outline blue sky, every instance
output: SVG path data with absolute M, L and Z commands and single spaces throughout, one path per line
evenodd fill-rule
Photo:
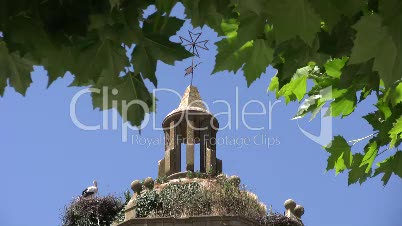
M 70 103 L 73 96 L 84 88 L 68 87 L 74 77 L 67 73 L 63 79 L 58 79 L 48 90 L 46 72 L 38 66 L 32 74 L 33 83 L 24 97 L 7 87 L 4 98 L 0 98 L 0 141 L 1 145 L 0 166 L 0 225 L 11 226 L 59 225 L 63 207 L 96 179 L 99 185 L 100 194 L 120 194 L 128 189 L 133 180 L 157 176 L 157 161 L 164 157 L 163 144 L 149 146 L 136 143 L 138 131 L 129 131 L 129 142 L 121 142 L 121 122 L 116 130 L 85 131 L 76 127 L 70 117 Z M 241 122 L 238 129 L 218 131 L 218 138 L 235 138 L 261 136 L 280 141 L 274 145 L 268 146 L 254 144 L 241 147 L 227 144 L 217 146 L 218 157 L 223 160 L 223 171 L 228 175 L 238 174 L 245 185 L 259 196 L 262 202 L 279 212 L 284 212 L 283 203 L 289 197 L 305 207 L 304 223 L 310 226 L 376 226 L 380 225 L 397 226 L 402 220 L 402 180 L 394 175 L 384 188 L 379 176 L 361 185 L 347 186 L 347 174 L 334 175 L 333 171 L 325 173 L 327 154 L 319 145 L 308 138 L 299 130 L 296 121 L 291 120 L 298 108 L 297 102 L 286 106 L 283 100 L 273 107 L 271 129 L 268 128 L 269 115 L 246 117 L 250 125 L 266 127 L 263 131 L 250 131 Z M 236 106 L 235 93 L 238 88 L 240 112 L 246 102 L 253 100 L 261 101 L 267 107 L 276 100 L 274 94 L 265 92 L 274 72 L 272 68 L 248 88 L 242 72 L 234 73 L 222 72 L 211 75 L 215 63 L 216 47 L 213 43 L 220 40 L 212 30 L 203 28 L 203 37 L 209 39 L 209 52 L 200 52 L 202 63 L 197 69 L 194 81 L 203 99 L 214 113 L 225 111 L 226 105 L 212 103 L 218 99 L 228 101 L 232 106 Z M 366 136 L 372 132 L 371 127 L 360 117 L 373 110 L 374 97 L 370 97 L 362 103 L 352 115 L 346 118 L 333 120 L 333 135 L 342 134 L 349 140 Z M 191 61 L 187 60 L 172 66 L 159 62 L 157 70 L 158 88 L 170 88 L 182 94 L 189 83 L 189 77 L 183 78 L 184 70 Z M 102 123 L 102 111 L 92 109 L 91 97 L 87 94 L 80 98 L 77 105 L 77 114 L 81 122 L 93 125 Z M 164 117 L 180 103 L 174 94 L 161 93 L 158 97 L 156 114 L 151 114 L 150 122 L 160 125 Z M 301 128 L 318 135 L 320 127 L 318 118 L 309 123 L 308 118 L 300 121 Z M 141 133 L 140 139 L 154 139 L 162 136 L 162 132 L 153 130 L 149 125 Z M 247 109 L 252 112 L 261 112 L 261 106 L 251 104 Z M 191 26 L 187 21 L 179 34 L 186 35 Z M 219 114 L 218 119 L 222 125 L 228 122 L 227 116 Z M 183 18 L 182 7 L 176 7 L 175 14 Z M 362 150 L 363 144 L 357 143 L 355 150 Z M 148 88 L 153 89 L 152 85 L 147 81 Z M 112 110 L 109 114 L 110 129 Z M 230 122 L 235 123 L 235 115 Z M 177 41 L 178 37 L 171 38 Z

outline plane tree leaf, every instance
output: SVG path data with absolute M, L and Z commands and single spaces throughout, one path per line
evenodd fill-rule
M 266 71 L 266 69 L 269 65 L 273 58 L 273 50 L 266 41 L 261 39 L 256 39 L 253 43 L 252 49 L 247 61 L 243 68 L 246 78 L 249 87 L 251 83 L 257 79 L 257 77 Z
M 272 18 L 271 20 L 275 30 L 275 36 L 278 43 L 297 37 L 295 36 L 299 37 L 309 45 L 313 45 L 312 44 L 315 38 L 320 29 L 320 17 L 316 13 L 307 0 L 282 0 L 280 1 L 272 0 L 267 3 L 266 10 L 267 14 Z
M 401 53 L 397 52 L 396 44 L 389 33 L 387 28 L 381 25 L 383 22 L 381 17 L 375 14 L 371 15 L 365 16 L 354 26 L 357 32 L 355 42 L 350 59 L 351 64 L 364 62 L 373 58 L 374 59 L 373 70 L 378 71 L 382 79 L 389 87 L 393 82 L 402 78 L 402 72 L 399 66 L 400 63 L 396 61 Z
M 336 78 L 340 78 L 341 74 L 342 74 L 341 70 L 345 65 L 348 59 L 348 57 L 344 57 L 340 59 L 334 59 L 330 60 L 324 64 L 325 69 L 327 74 L 332 77 Z
M 23 95 L 25 95 L 27 89 L 32 82 L 30 73 L 33 69 L 33 64 L 28 60 L 23 58 L 16 52 L 10 53 L 6 45 L 6 43 L 0 40 L 0 96 L 3 96 L 5 88 L 7 85 L 7 81 L 9 81 L 10 85 L 18 92 Z
M 184 21 L 177 18 L 161 16 L 160 17 L 155 14 L 144 21 L 144 24 L 142 28 L 142 35 L 135 47 L 132 56 L 132 63 L 133 63 L 135 72 L 140 73 L 143 77 L 149 79 L 157 87 L 157 81 L 155 73 L 158 59 L 167 64 L 173 64 L 174 62 L 192 56 L 181 44 L 169 41 L 170 36 L 174 35 L 180 28 Z
M 170 14 L 170 13 L 175 5 L 176 5 L 178 1 L 176 0 L 155 0 L 155 5 L 158 10 L 164 13 Z
M 350 185 L 358 182 L 361 184 L 371 177 L 372 173 L 372 169 L 370 167 L 368 171 L 367 171 L 365 167 L 361 165 L 364 160 L 364 156 L 360 153 L 357 153 L 353 155 L 353 157 L 352 164 L 350 168 L 351 168 L 348 174 L 348 185 Z
M 103 71 L 107 71 L 109 73 L 105 76 L 117 77 L 124 69 L 128 64 L 128 58 L 126 57 L 124 48 L 120 44 L 116 43 L 111 40 L 106 39 L 101 41 L 97 40 L 89 41 L 87 45 L 82 48 L 77 56 L 77 60 L 75 66 L 70 70 L 75 76 L 75 85 L 84 85 L 92 81 L 96 82 L 99 78 Z M 103 64 L 103 67 L 99 66 Z
M 140 126 L 143 119 L 146 113 L 149 113 L 154 111 L 153 97 L 146 87 L 140 74 L 135 74 L 131 72 L 121 77 L 110 79 L 108 75 L 103 74 L 98 83 L 92 87 L 97 92 L 92 92 L 92 97 L 93 107 L 103 110 L 114 108 L 120 113 L 124 121 L 128 121 L 131 125 Z M 107 97 L 107 104 L 104 104 L 104 97 Z
M 308 0 L 311 2 L 312 6 L 317 13 L 321 18 L 327 28 L 331 31 L 334 26 L 340 21 L 342 16 L 352 17 L 353 16 L 360 11 L 361 11 L 364 5 L 364 1 L 357 0 L 343 1 L 343 2 L 335 0 L 329 0 L 325 1 L 317 0 Z
M 218 51 L 219 51 L 216 57 L 216 64 L 213 73 L 220 71 L 228 70 L 229 72 L 233 71 L 234 72 L 238 71 L 243 65 L 252 52 L 253 46 L 253 42 L 251 41 L 244 43 L 242 43 L 236 40 L 231 41 L 223 40 L 217 43 Z
M 378 174 L 383 174 L 382 179 L 384 185 L 386 185 L 388 182 L 392 174 L 394 174 L 402 178 L 402 151 L 398 151 L 392 156 L 391 156 L 378 164 L 378 168 L 374 171 L 374 176 L 380 175 Z
M 353 157 L 350 146 L 345 139 L 341 136 L 335 136 L 333 141 L 326 147 L 325 146 L 326 151 L 331 155 L 328 158 L 327 170 L 335 169 L 336 174 L 340 173 L 346 169 L 351 167 Z
M 181 1 L 185 8 L 185 13 L 188 19 L 191 19 L 191 22 L 194 27 L 201 27 L 207 25 L 215 30 L 220 35 L 224 34 L 221 28 L 221 23 L 224 19 L 229 17 L 232 13 L 232 8 L 230 0 L 222 0 L 218 1 L 214 0 L 183 0 Z
M 351 114 L 354 110 L 355 109 L 357 100 L 356 93 L 354 90 L 348 90 L 344 96 L 335 99 L 330 105 L 330 109 L 329 111 L 332 116 L 337 117 L 335 116 L 340 116 L 344 117 Z
M 365 173 L 368 173 L 371 169 L 374 161 L 377 156 L 378 151 L 378 147 L 376 141 L 372 141 L 368 143 L 365 148 L 365 153 L 360 165 L 358 166 L 360 167 L 366 165 L 367 165 L 367 167 L 365 171 Z
M 391 148 L 394 147 L 398 140 L 400 140 L 402 137 L 401 138 L 402 132 L 402 115 L 401 117 L 397 119 L 395 123 L 393 123 L 393 128 L 389 131 L 389 135 L 391 139 L 390 146 Z

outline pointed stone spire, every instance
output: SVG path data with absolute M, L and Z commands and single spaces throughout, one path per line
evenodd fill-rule
M 206 111 L 206 108 L 204 104 L 198 91 L 197 87 L 189 85 L 186 89 L 182 99 L 178 108 L 180 109 L 184 109 L 192 107 L 193 108 L 198 108 L 203 111 Z
M 197 87 L 191 85 L 186 88 L 186 89 L 180 103 L 178 108 L 169 113 L 166 117 L 167 118 L 175 113 L 185 111 L 187 110 L 198 111 L 202 113 L 206 113 L 212 115 L 206 108 L 206 107 L 201 97 L 197 88 Z

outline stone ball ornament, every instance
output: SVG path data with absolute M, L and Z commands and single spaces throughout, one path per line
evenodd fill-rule
M 134 180 L 131 184 L 131 188 L 134 192 L 138 194 L 139 193 L 140 193 L 142 189 L 142 185 L 140 181 L 138 180 Z
M 296 202 L 294 200 L 290 199 L 289 199 L 285 201 L 284 206 L 288 211 L 288 209 L 293 210 L 296 206 Z
M 151 190 L 152 189 L 154 188 L 154 183 L 155 183 L 153 179 L 151 177 L 147 177 L 144 181 L 144 187 Z
M 300 205 L 296 205 L 296 207 L 294 209 L 294 213 L 296 217 L 301 218 L 301 217 L 304 213 L 304 207 Z

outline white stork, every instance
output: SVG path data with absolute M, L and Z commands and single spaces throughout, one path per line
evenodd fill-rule
M 89 197 L 87 198 L 92 198 L 97 194 L 98 190 L 97 182 L 96 180 L 94 181 L 93 182 L 94 185 L 87 188 L 82 192 L 82 196 L 86 198 Z

